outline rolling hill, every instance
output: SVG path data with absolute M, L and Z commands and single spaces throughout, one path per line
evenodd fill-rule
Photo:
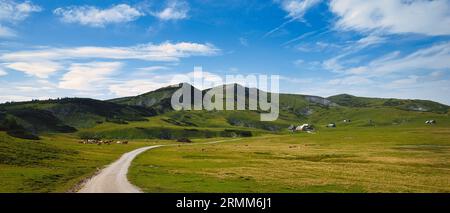
M 107 122 L 125 124 L 130 121 L 143 121 L 146 117 L 155 115 L 156 113 L 153 109 L 136 106 L 129 106 L 117 104 L 105 101 L 81 98 L 64 98 L 64 99 L 10 103 L 0 104 L 0 128 L 15 136 L 19 136 L 23 133 L 25 138 L 33 138 L 31 135 L 37 136 L 41 133 L 49 132 L 58 133 L 67 133 L 77 131 L 77 128 L 83 128 L 92 127 L 103 122 Z
M 184 191 L 229 192 L 273 192 L 347 192 L 412 191 L 423 192 L 438 191 L 447 192 L 449 187 L 442 187 L 448 175 L 448 140 L 450 121 L 448 106 L 430 101 L 370 98 L 342 95 L 325 98 L 316 96 L 289 94 L 280 94 L 280 112 L 278 120 L 271 122 L 260 122 L 260 110 L 214 110 L 174 111 L 170 104 L 171 95 L 182 85 L 163 88 L 137 96 L 102 101 L 83 98 L 73 98 L 0 104 L 0 178 L 4 184 L 0 186 L 0 192 L 62 192 L 76 190 L 79 183 L 124 153 L 143 146 L 166 144 L 175 144 L 178 139 L 189 139 L 193 143 L 230 140 L 226 143 L 192 146 L 176 146 L 152 151 L 137 158 L 130 170 L 130 181 L 146 191 L 153 192 Z M 286 128 L 292 124 L 299 125 L 304 123 L 313 124 L 316 128 L 315 134 L 291 133 Z M 128 140 L 129 144 L 98 145 L 78 143 L 80 138 L 89 139 Z M 423 123 L 431 119 L 438 121 L 434 126 Z M 237 85 L 227 85 L 235 88 L 239 87 L 248 93 L 250 89 Z M 325 128 L 331 122 L 335 123 L 338 128 Z M 201 91 L 188 85 L 194 91 L 206 93 L 210 90 Z M 287 183 L 282 180 L 299 180 Z
M 448 112 L 449 106 L 435 102 L 431 101 L 423 100 L 415 100 L 393 99 L 374 98 L 358 97 L 346 94 L 341 94 L 334 96 L 328 97 L 327 99 L 333 102 L 342 106 L 353 107 L 393 107 L 398 109 L 410 111 L 427 112 L 440 113 L 444 114 Z
M 171 100 L 172 94 L 182 86 L 183 84 L 176 85 L 165 87 L 146 93 L 136 96 L 119 98 L 110 100 L 107 101 L 110 102 L 122 105 L 135 106 L 149 108 L 153 109 L 160 113 L 165 113 L 163 112 L 171 111 Z M 201 91 L 192 86 L 188 85 L 191 89 L 193 94 L 194 91 L 199 92 Z
M 249 131 L 256 135 L 260 132 L 279 132 L 285 130 L 290 124 L 311 123 L 321 126 L 331 122 L 349 126 L 421 125 L 426 119 L 435 119 L 440 122 L 449 123 L 448 112 L 449 106 L 431 101 L 419 100 L 387 99 L 358 97 L 345 94 L 333 96 L 326 98 L 315 96 L 291 94 L 280 94 L 280 114 L 278 120 L 271 122 L 262 122 L 259 115 L 262 111 L 237 110 L 231 111 L 216 110 L 212 111 L 174 111 L 170 105 L 172 94 L 184 84 L 173 85 L 140 95 L 103 101 L 83 98 L 65 98 L 61 99 L 0 104 L 0 131 L 5 131 L 11 136 L 30 139 L 38 139 L 39 134 L 52 133 L 68 133 L 81 132 L 102 137 L 125 138 L 156 138 L 169 139 L 175 137 L 205 137 L 253 135 L 245 132 Z M 246 93 L 247 100 L 250 89 L 235 84 L 222 86 L 224 90 L 228 88 L 243 89 Z M 186 85 L 194 92 L 201 92 L 204 96 L 210 89 L 201 91 L 190 85 Z M 345 119 L 351 119 L 352 123 L 341 123 Z M 260 93 L 264 91 L 255 90 Z M 237 100 L 235 91 L 235 101 Z

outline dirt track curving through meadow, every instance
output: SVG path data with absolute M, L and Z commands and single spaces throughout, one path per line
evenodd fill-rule
M 91 178 L 86 183 L 78 192 L 81 193 L 137 193 L 141 192 L 139 188 L 133 185 L 128 181 L 127 177 L 128 169 L 131 164 L 132 160 L 138 155 L 150 149 L 152 149 L 162 146 L 160 145 L 154 145 L 156 146 L 151 146 L 140 148 L 124 154 L 116 161 L 105 168 L 99 173 Z
M 128 181 L 127 176 L 128 170 L 131 163 L 135 157 L 144 152 L 148 150 L 160 147 L 169 146 L 178 146 L 178 144 L 173 144 L 171 145 L 158 145 L 150 146 L 139 148 L 124 154 L 116 161 L 109 165 L 103 169 L 97 174 L 88 180 L 78 192 L 79 193 L 141 193 L 142 191 L 137 187 L 133 185 Z M 184 145 L 197 145 L 212 144 L 240 140 L 238 139 L 234 139 L 232 140 L 222 140 L 203 143 L 183 144 Z

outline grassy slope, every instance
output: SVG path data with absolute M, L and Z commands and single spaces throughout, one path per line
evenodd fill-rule
M 34 192 L 65 191 L 98 168 L 111 162 L 121 154 L 137 147 L 153 143 L 167 143 L 172 141 L 133 142 L 128 146 L 113 145 L 109 146 L 84 145 L 76 143 L 80 133 L 87 133 L 97 135 L 103 138 L 124 138 L 142 141 L 149 138 L 191 138 L 230 137 L 250 130 L 253 136 L 273 134 L 273 130 L 282 130 L 276 134 L 288 133 L 286 129 L 290 124 L 313 123 L 318 129 L 318 134 L 289 136 L 280 135 L 262 139 L 244 139 L 239 143 L 211 145 L 216 148 L 198 146 L 155 150 L 144 156 L 133 171 L 139 171 L 139 177 L 132 173 L 134 180 L 148 191 L 253 191 L 257 189 L 263 191 L 438 191 L 437 186 L 441 183 L 443 191 L 448 191 L 448 173 L 448 148 L 450 120 L 448 113 L 415 112 L 407 109 L 411 106 L 428 107 L 440 112 L 444 109 L 436 103 L 382 99 L 351 98 L 349 106 L 336 106 L 323 104 L 321 98 L 307 100 L 307 96 L 282 94 L 280 98 L 281 106 L 280 118 L 275 122 L 260 122 L 258 112 L 226 111 L 201 111 L 179 112 L 168 111 L 164 103 L 155 109 L 162 114 L 151 117 L 144 117 L 153 113 L 152 109 L 147 109 L 137 106 L 125 106 L 88 99 L 67 99 L 51 101 L 19 103 L 0 106 L 0 111 L 4 110 L 17 118 L 25 126 L 33 124 L 40 129 L 34 129 L 43 135 L 41 141 L 32 141 L 10 137 L 0 130 L 0 180 L 5 183 L 0 186 L 0 191 Z M 163 89 L 158 92 L 145 94 L 136 98 L 117 99 L 113 102 L 125 101 L 132 105 L 144 103 L 152 105 L 154 100 L 167 100 L 167 91 Z M 47 119 L 41 119 L 46 113 L 23 116 L 23 112 L 28 113 L 27 109 L 51 111 L 55 116 L 54 122 L 48 125 Z M 65 123 L 78 128 L 78 133 L 49 135 L 45 132 L 58 132 Z M 436 119 L 438 124 L 432 127 L 424 125 L 424 120 Z M 338 128 L 334 130 L 323 128 L 330 122 L 337 122 Z M 346 167 L 362 177 L 353 181 L 350 177 L 352 172 Z M 428 178 L 416 172 L 432 172 Z M 403 181 L 412 185 L 393 186 Z M 354 108 L 353 101 L 364 106 Z M 352 119 L 352 123 L 343 123 L 343 119 Z M 156 161 L 160 167 L 148 167 Z M 400 147 L 406 142 L 412 147 Z M 197 181 L 202 183 L 197 187 L 192 185 Z M 342 102 L 342 97 L 338 96 L 336 102 Z M 268 172 L 267 177 L 257 172 Z M 372 176 L 381 180 L 371 180 Z M 372 187 L 370 181 L 376 182 Z M 268 167 L 259 168 L 262 164 Z
M 334 122 L 339 125 L 358 127 L 373 126 L 423 126 L 426 120 L 434 119 L 438 122 L 444 125 L 450 125 L 450 119 L 449 114 L 441 114 L 426 112 L 415 112 L 385 107 L 363 108 L 358 108 L 336 107 L 338 108 L 324 109 L 315 113 L 308 117 L 307 121 L 316 124 L 324 125 L 330 122 Z M 343 119 L 351 119 L 352 123 L 343 123 Z
M 105 123 L 98 125 L 93 128 L 80 129 L 81 134 L 87 133 L 97 135 L 104 138 L 130 138 L 134 139 L 157 138 L 165 138 L 160 136 L 163 132 L 172 136 L 168 139 L 175 139 L 180 137 L 197 138 L 226 137 L 231 137 L 225 133 L 229 131 L 233 131 L 239 134 L 239 132 L 251 132 L 252 136 L 269 133 L 269 130 L 261 129 L 259 125 L 276 125 L 283 129 L 290 124 L 282 121 L 271 123 L 265 123 L 261 124 L 258 113 L 241 112 L 225 112 L 192 111 L 188 112 L 170 112 L 160 115 L 152 117 L 148 117 L 147 121 L 135 122 L 131 122 L 128 124 L 123 124 Z M 244 126 L 235 126 L 228 123 L 228 117 L 238 117 L 246 120 L 248 123 L 256 125 L 254 127 Z
M 92 128 L 80 129 L 81 132 L 88 132 L 106 138 L 129 138 L 133 139 L 156 138 L 162 138 L 160 132 L 169 132 L 173 139 L 183 136 L 190 138 L 203 138 L 223 136 L 222 132 L 227 129 L 228 130 L 251 131 L 254 136 L 266 133 L 285 133 L 287 128 L 290 124 L 313 123 L 317 128 L 321 128 L 331 122 L 337 123 L 338 127 L 344 126 L 353 127 L 371 127 L 394 126 L 412 127 L 415 126 L 423 126 L 425 120 L 434 119 L 439 123 L 443 125 L 450 125 L 450 119 L 448 114 L 439 114 L 427 112 L 415 112 L 386 107 L 374 108 L 358 108 L 338 107 L 324 108 L 311 104 L 308 106 L 312 114 L 307 116 L 297 115 L 293 112 L 297 109 L 304 108 L 305 103 L 293 104 L 291 102 L 292 109 L 283 109 L 279 119 L 274 122 L 260 122 L 258 112 L 240 111 L 194 111 L 168 112 L 164 114 L 152 117 L 148 117 L 147 121 L 133 122 L 127 124 L 103 123 Z M 352 123 L 344 123 L 343 119 L 351 119 Z
M 211 153 L 205 156 L 201 150 L 195 148 L 178 151 L 165 152 L 155 155 L 158 151 L 151 151 L 149 161 L 159 158 L 167 164 L 175 160 L 176 164 L 168 164 L 165 172 L 156 171 L 157 176 L 149 176 L 147 165 L 139 169 L 139 176 L 146 182 L 162 179 L 159 185 L 147 189 L 151 191 L 246 191 L 246 187 L 261 186 L 247 184 L 252 179 L 259 180 L 250 174 L 233 171 L 234 175 L 224 174 L 225 179 L 189 173 L 198 169 L 203 170 L 214 167 L 219 174 L 228 170 L 215 163 L 211 164 L 210 159 L 217 159 L 227 167 L 228 162 L 232 167 L 249 161 L 273 165 L 268 171 L 278 169 L 276 165 L 305 164 L 304 160 L 299 159 L 288 161 L 273 156 L 280 156 L 280 151 L 285 150 L 287 144 L 297 145 L 299 140 L 308 140 L 308 144 L 338 142 L 340 137 L 350 134 L 356 135 L 355 140 L 350 143 L 338 143 L 344 146 L 331 146 L 324 150 L 316 150 L 308 154 L 319 156 L 343 152 L 347 149 L 353 149 L 363 155 L 370 154 L 374 157 L 384 157 L 383 152 L 395 154 L 399 150 L 391 148 L 410 139 L 412 144 L 423 142 L 433 144 L 437 142 L 448 141 L 448 129 L 450 122 L 447 114 L 420 113 L 393 109 L 373 109 L 369 108 L 353 109 L 339 107 L 328 110 L 314 107 L 315 112 L 308 118 L 298 120 L 298 122 L 312 122 L 318 126 L 317 135 L 300 135 L 292 137 L 280 135 L 272 139 L 243 139 L 243 143 L 252 143 L 252 147 L 239 144 L 216 145 L 220 151 Z M 85 177 L 90 175 L 98 168 L 111 162 L 125 152 L 140 146 L 151 144 L 151 142 L 144 143 L 137 141 L 128 146 L 113 145 L 109 146 L 83 145 L 77 143 L 78 133 L 44 135 L 39 142 L 13 138 L 0 131 L 0 180 L 6 183 L 0 187 L 0 191 L 34 192 L 65 191 Z M 129 124 L 103 123 L 91 128 L 83 128 L 80 132 L 90 132 L 116 138 L 148 138 L 154 133 L 135 132 L 137 128 L 151 129 L 157 132 L 163 129 L 173 133 L 185 133 L 189 130 L 220 132 L 226 130 L 251 130 L 254 136 L 266 135 L 271 132 L 255 128 L 231 125 L 226 118 L 236 116 L 248 121 L 257 120 L 259 115 L 242 112 L 170 112 L 159 116 L 149 117 L 147 121 L 130 122 Z M 313 186 L 311 190 L 297 186 L 303 182 L 300 181 L 288 190 L 272 186 L 284 184 L 283 182 L 271 182 L 260 190 L 271 191 L 311 191 L 330 190 L 324 186 Z M 189 185 L 189 181 L 202 180 L 204 177 L 209 185 L 202 188 L 196 188 Z M 189 165 L 194 160 L 191 168 L 185 168 L 180 177 L 171 173 L 179 169 L 177 164 Z M 371 142 L 373 138 L 381 138 L 377 152 L 366 152 L 373 146 Z M 338 121 L 338 130 L 329 130 L 322 126 L 331 121 Z M 422 123 L 427 119 L 436 119 L 439 123 L 435 126 L 427 126 Z M 449 156 L 445 148 L 440 146 L 432 148 L 442 153 L 440 158 Z M 180 187 L 175 189 L 164 189 L 165 184 L 173 185 L 175 181 Z M 333 191 L 353 191 L 344 187 L 329 188 Z M 287 118 L 274 123 L 284 126 L 288 126 Z M 367 123 L 368 118 L 376 118 L 369 129 Z M 408 160 L 414 161 L 417 156 L 407 153 Z M 150 140 L 156 143 L 172 143 L 167 140 Z M 340 123 L 343 118 L 354 121 L 348 124 Z M 194 131 L 188 138 L 197 138 Z M 175 119 L 178 123 L 168 122 L 167 119 Z M 393 126 L 392 121 L 403 121 Z M 438 160 L 443 164 L 448 163 L 448 158 L 444 161 Z M 441 178 L 445 178 L 448 174 L 443 172 Z M 182 185 L 178 181 L 188 181 Z M 410 167 L 410 172 L 417 168 Z M 393 174 L 386 173 L 387 178 Z M 216 180 L 222 183 L 215 185 Z M 206 141 L 215 139 L 201 139 Z M 188 173 L 186 178 L 183 173 Z M 357 191 L 363 191 L 360 187 Z
M 28 134 L 37 136 L 44 133 L 53 132 L 72 132 L 78 129 L 94 132 L 104 128 L 101 132 L 97 132 L 101 137 L 110 138 L 127 138 L 131 139 L 144 138 L 165 138 L 165 135 L 158 135 L 159 131 L 165 134 L 173 134 L 169 137 L 179 137 L 183 135 L 190 137 L 210 137 L 223 136 L 223 128 L 248 129 L 257 132 L 285 130 L 290 124 L 311 123 L 318 125 L 324 125 L 330 122 L 339 123 L 346 118 L 359 121 L 348 125 L 359 126 L 365 126 L 422 123 L 427 119 L 435 119 L 439 122 L 444 118 L 448 118 L 448 106 L 429 101 L 369 98 L 358 97 L 347 95 L 333 96 L 327 99 L 319 97 L 287 94 L 280 94 L 280 112 L 279 119 L 274 122 L 261 122 L 259 112 L 249 111 L 216 111 L 172 112 L 170 105 L 171 94 L 179 88 L 168 87 L 133 97 L 128 97 L 105 101 L 77 98 L 4 104 L 0 104 L 0 130 L 7 130 L 10 135 L 21 135 L 12 133 L 20 133 L 26 130 Z M 9 125 L 15 122 L 20 125 L 15 129 L 2 128 L 5 118 L 10 118 Z M 150 122 L 155 122 L 149 125 L 144 117 L 159 115 L 154 119 L 150 118 Z M 174 125 L 165 128 L 157 125 L 167 126 L 167 122 Z M 427 110 L 437 113 L 423 112 L 419 110 Z M 198 132 L 189 131 L 193 128 L 199 130 Z M 197 90 L 193 86 L 191 90 Z M 131 125 L 123 125 L 131 122 Z
M 126 145 L 86 145 L 77 143 L 78 140 L 68 135 L 51 135 L 43 136 L 41 141 L 33 141 L 21 139 L 8 136 L 5 132 L 0 132 L 0 192 L 65 192 L 71 188 L 84 178 L 93 174 L 97 169 L 112 162 L 125 152 L 132 150 L 145 145 L 167 143 L 163 141 L 133 141 Z
M 358 97 L 346 94 L 339 95 L 333 96 L 326 98 L 342 106 L 355 107 L 390 107 L 410 111 L 419 111 L 441 113 L 447 113 L 449 110 L 449 106 L 435 102 L 426 100 L 397 99 L 389 98 L 391 99 L 381 98 L 376 98 Z
M 99 123 L 108 122 L 125 123 L 129 121 L 139 121 L 144 119 L 143 117 L 154 115 L 156 113 L 154 110 L 137 106 L 129 106 L 121 105 L 109 102 L 90 99 L 78 98 L 65 98 L 65 99 L 38 101 L 34 101 L 14 103 L 0 104 L 0 113 L 7 116 L 0 116 L 0 124 L 4 117 L 14 118 L 18 123 L 30 132 L 36 135 L 51 132 L 71 132 L 77 130 L 73 128 L 85 128 L 94 126 Z
M 316 134 L 300 134 L 244 139 L 234 142 L 211 145 L 169 147 L 152 150 L 140 156 L 133 162 L 129 175 L 132 182 L 148 192 L 450 192 L 450 126 L 441 124 L 436 126 L 410 126 L 365 128 L 361 127 L 351 127 L 332 129 L 322 129 Z

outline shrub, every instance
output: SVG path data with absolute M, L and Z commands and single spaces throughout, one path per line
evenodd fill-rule
M 177 142 L 189 143 L 193 142 L 189 139 L 187 138 L 180 138 L 176 140 L 178 141 Z
M 89 139 L 99 140 L 101 139 L 100 136 L 95 133 L 91 132 L 82 132 L 78 133 L 79 138 L 84 140 Z

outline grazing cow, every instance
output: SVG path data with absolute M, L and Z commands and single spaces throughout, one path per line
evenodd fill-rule
M 288 128 L 288 130 L 292 132 L 296 130 L 296 127 L 294 125 L 290 125 Z
M 336 124 L 335 123 L 331 123 L 326 126 L 328 128 L 336 128 Z
M 428 120 L 424 123 L 427 124 L 431 124 L 429 125 L 436 124 L 436 121 L 434 120 Z
M 304 125 L 297 126 L 295 130 L 296 131 L 311 131 L 315 129 L 310 125 L 308 124 L 302 124 Z

